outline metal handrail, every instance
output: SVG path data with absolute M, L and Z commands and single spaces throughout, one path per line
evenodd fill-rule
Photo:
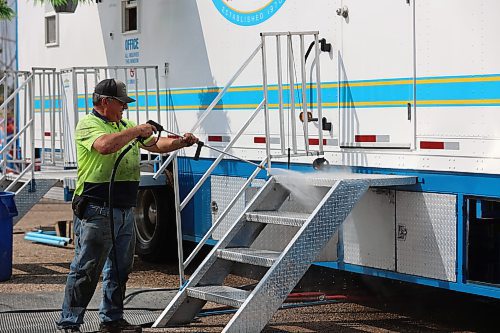
M 19 92 L 21 90 L 22 90 L 27 83 L 32 80 L 33 76 L 33 73 L 31 73 L 31 74 L 17 89 L 12 92 L 10 96 L 5 100 L 3 102 L 0 106 L 0 109 L 2 109 L 7 106 L 9 102 L 13 100 Z
M 186 261 L 186 263 L 184 262 L 182 246 L 182 235 L 181 212 L 212 173 L 225 155 L 221 153 L 208 169 L 202 177 L 182 202 L 180 204 L 179 188 L 178 167 L 177 158 L 175 157 L 173 164 L 174 185 L 175 193 L 176 224 L 178 247 L 179 268 L 180 286 L 182 287 L 185 281 L 185 275 L 184 270 L 191 261 L 198 253 L 201 247 L 205 244 L 206 240 L 210 237 L 213 227 L 205 234 L 202 240 L 192 252 Z M 228 144 L 224 150 L 225 153 L 232 147 L 263 107 L 265 100 L 263 100 L 254 111 L 253 113 L 231 141 Z M 255 178 L 264 162 L 269 160 L 266 158 L 253 173 L 251 177 Z M 241 193 L 245 189 L 248 183 L 248 179 L 244 186 L 240 191 Z M 234 205 L 235 201 L 231 203 L 231 207 Z M 220 223 L 220 218 L 216 223 Z M 238 197 L 242 195 L 239 192 Z M 226 212 L 225 210 L 224 215 L 225 217 Z
M 188 203 L 210 175 L 224 157 L 224 154 L 220 154 L 216 160 L 212 164 L 209 168 L 185 198 L 180 205 L 180 210 L 182 211 Z M 262 101 L 252 114 L 244 125 L 227 145 L 223 151 L 228 152 L 246 129 L 249 125 L 255 118 L 258 113 L 262 108 L 264 104 L 264 101 Z
M 3 180 L 6 176 L 8 164 L 21 164 L 22 166 L 21 171 L 14 180 L 10 182 L 5 191 L 9 191 L 13 189 L 22 177 L 29 171 L 34 171 L 34 158 L 28 167 L 26 164 L 26 158 L 16 159 L 13 155 L 13 159 L 7 161 L 6 153 L 12 149 L 15 149 L 15 145 L 23 134 L 26 139 L 27 129 L 33 129 L 34 116 L 31 111 L 29 115 L 25 120 L 26 122 L 21 130 L 15 130 L 12 137 L 8 138 L 6 126 L 4 128 L 3 133 L 4 141 L 0 150 L 0 154 L 2 157 L 2 162 L 0 163 Z M 16 72 L 15 80 L 19 79 L 18 74 L 24 74 L 24 82 L 17 87 L 4 101 L 0 106 L 0 110 L 6 108 L 11 101 L 12 101 L 24 90 L 26 94 L 31 94 L 33 86 L 34 73 L 30 72 Z
M 213 231 L 217 228 L 242 195 L 249 184 L 253 181 L 260 171 L 262 171 L 261 167 L 267 163 L 267 156 L 259 165 L 254 171 L 244 184 L 236 195 L 231 201 L 225 209 L 211 227 L 205 234 L 203 238 L 202 238 L 183 264 L 185 269 L 191 262 L 201 249 L 211 235 Z
M 243 71 L 253 59 L 261 48 L 261 43 L 255 50 L 254 50 L 250 56 L 238 70 L 228 82 L 224 88 L 223 88 L 212 102 L 203 113 L 195 124 L 189 132 L 193 132 L 197 130 L 200 125 L 218 103 L 235 81 Z M 172 160 L 177 156 L 178 152 L 176 151 L 171 154 L 167 159 L 159 168 L 152 178 L 158 179 L 163 172 Z
M 18 182 L 28 171 L 32 171 L 34 168 L 34 161 L 35 163 L 34 159 L 31 164 L 22 171 L 9 185 L 5 190 L 6 191 L 10 191 Z
M 0 151 L 0 155 L 4 153 L 7 148 L 10 148 L 20 135 L 27 129 L 28 129 L 33 122 L 33 118 L 26 123 L 26 124 L 16 135 L 12 137 L 10 141 L 4 145 L 2 149 Z

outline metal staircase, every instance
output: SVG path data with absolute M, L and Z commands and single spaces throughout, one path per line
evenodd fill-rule
M 338 228 L 343 222 L 365 191 L 372 186 L 389 186 L 415 184 L 415 177 L 355 174 L 333 176 L 313 174 L 300 179 L 284 175 L 272 176 L 253 199 L 235 222 L 173 299 L 152 327 L 176 325 L 183 325 L 191 322 L 208 301 L 236 308 L 237 311 L 224 328 L 223 332 L 258 332 L 262 330 Z M 286 228 L 296 228 L 295 234 L 281 252 L 255 248 L 255 240 L 271 225 Z M 266 268 L 254 289 L 249 291 L 235 288 L 224 284 L 225 277 L 230 274 L 236 263 L 247 265 L 248 269 L 239 270 L 240 274 L 245 271 L 254 272 L 251 267 L 259 266 Z M 317 193 L 309 198 L 307 203 L 302 203 L 301 198 L 293 198 L 294 205 L 285 204 L 291 197 L 295 196 L 297 183 L 301 185 L 301 193 Z

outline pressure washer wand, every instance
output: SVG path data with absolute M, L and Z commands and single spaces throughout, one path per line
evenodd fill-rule
M 199 159 L 200 152 L 202 147 L 206 147 L 210 149 L 231 157 L 240 161 L 248 163 L 264 170 L 267 169 L 263 166 L 258 164 L 226 152 L 217 148 L 207 145 L 202 141 L 198 141 L 197 146 L 198 144 L 197 150 L 194 157 L 194 161 Z M 165 130 L 164 131 L 172 135 L 179 136 L 177 137 L 182 137 L 182 136 L 176 133 Z
M 211 146 L 207 145 L 202 141 L 198 141 L 197 144 L 198 145 L 194 158 L 194 160 L 198 160 L 200 155 L 201 149 L 204 146 L 220 153 L 231 157 L 238 160 L 248 163 L 263 170 L 267 169 L 263 166 L 248 160 L 244 159 Z M 152 125 L 159 131 L 163 131 L 169 134 L 182 138 L 182 135 L 181 135 L 177 133 L 166 130 L 159 124 L 151 120 L 149 120 L 146 122 Z

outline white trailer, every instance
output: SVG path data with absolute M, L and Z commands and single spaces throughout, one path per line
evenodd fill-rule
M 498 298 L 500 294 L 500 190 L 500 126 L 500 46 L 498 41 L 500 2 L 492 0 L 469 1 L 461 0 L 331 0 L 299 1 L 285 0 L 141 1 L 109 0 L 95 4 L 79 5 L 74 14 L 56 14 L 49 5 L 36 7 L 29 1 L 18 1 L 18 68 L 54 68 L 57 73 L 71 73 L 66 82 L 74 102 L 65 104 L 67 114 L 75 115 L 72 122 L 89 110 L 88 97 L 98 77 L 121 76 L 139 102 L 130 106 L 130 118 L 142 122 L 152 117 L 173 133 L 193 130 L 202 141 L 257 164 L 272 155 L 272 166 L 306 172 L 313 171 L 312 162 L 321 157 L 328 161 L 332 172 L 340 170 L 364 174 L 416 177 L 416 184 L 371 189 L 365 193 L 317 259 L 316 265 Z M 211 245 L 222 239 L 255 191 L 248 189 L 237 202 L 231 202 L 254 169 L 246 163 L 229 158 L 217 166 L 186 207 L 182 215 L 182 238 L 198 242 L 207 238 Z M 171 208 L 163 202 L 170 192 L 144 191 L 139 206 L 143 255 L 161 252 Z M 193 160 L 196 147 L 191 147 L 178 157 L 180 195 L 183 199 L 219 155 L 208 149 L 202 149 L 200 161 Z M 279 242 L 275 231 L 258 241 L 272 250 Z M 250 187 L 261 187 L 268 175 L 261 171 Z M 256 109 L 262 109 L 240 135 L 239 131 Z M 219 216 L 230 203 L 235 205 L 224 219 Z M 147 76 L 144 69 L 147 65 L 158 72 Z M 305 59 L 309 44 L 314 48 Z M 205 234 L 217 220 L 217 227 Z M 62 136 L 71 137 L 68 129 Z

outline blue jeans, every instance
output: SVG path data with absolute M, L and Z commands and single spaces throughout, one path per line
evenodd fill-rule
M 120 296 L 120 288 L 117 280 L 109 220 L 107 209 L 89 204 L 82 220 L 74 216 L 74 229 L 76 242 L 75 247 L 75 255 L 70 267 L 66 285 L 61 317 L 57 324 L 59 328 L 71 326 L 79 326 L 83 323 L 84 313 L 95 291 L 101 272 L 103 273 L 103 296 L 99 310 L 99 315 L 101 322 L 115 321 L 123 318 L 122 298 L 125 292 L 125 286 L 132 268 L 135 243 L 135 233 L 133 208 L 122 209 L 118 208 L 113 209 L 114 221 L 114 232 L 119 274 L 124 293 Z

